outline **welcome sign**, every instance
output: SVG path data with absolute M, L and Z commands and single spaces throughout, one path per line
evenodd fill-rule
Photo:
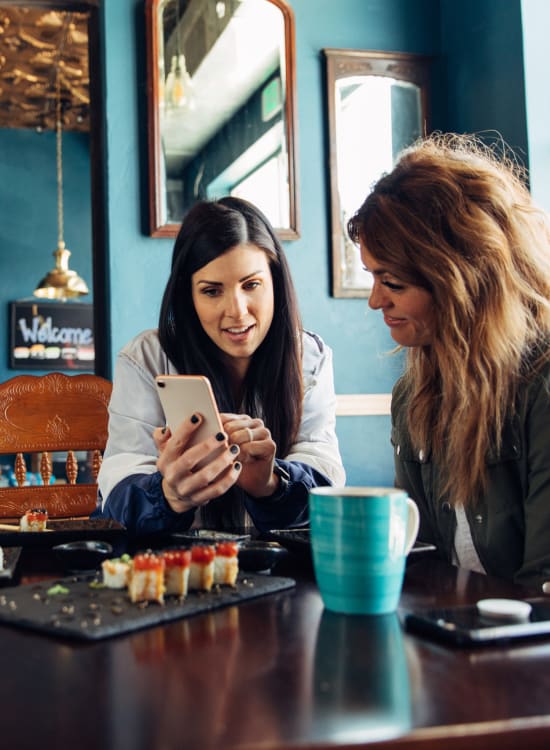
M 78 370 L 93 371 L 95 359 L 93 324 L 93 305 L 78 303 L 42 303 L 30 302 L 10 302 L 11 313 L 10 340 L 10 369 L 58 370 Z

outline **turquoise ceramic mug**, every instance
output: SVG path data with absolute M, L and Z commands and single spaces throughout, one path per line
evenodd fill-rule
M 311 489 L 309 495 L 309 506 L 312 554 L 316 579 L 325 607 L 332 611 L 347 614 L 386 614 L 396 611 L 403 583 L 406 558 L 416 539 L 419 525 L 419 513 L 416 505 L 406 492 L 393 488 L 363 487 L 320 487 Z

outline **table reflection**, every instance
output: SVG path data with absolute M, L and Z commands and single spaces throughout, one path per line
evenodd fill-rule
M 324 610 L 317 635 L 313 681 L 315 733 L 343 742 L 356 742 L 377 739 L 385 739 L 402 734 L 411 728 L 411 717 L 409 678 L 402 631 L 396 614 L 376 616 L 352 616 L 338 614 Z

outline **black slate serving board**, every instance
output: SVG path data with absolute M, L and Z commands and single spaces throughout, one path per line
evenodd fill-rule
M 209 592 L 190 592 L 183 601 L 173 596 L 165 597 L 165 604 L 149 603 L 145 606 L 131 603 L 125 590 L 116 590 L 89 586 L 95 580 L 94 576 L 69 577 L 57 580 L 0 589 L 0 623 L 40 631 L 48 634 L 78 639 L 95 640 L 118 635 L 224 607 L 230 606 L 265 595 L 295 587 L 294 579 L 240 572 L 234 588 L 226 586 L 218 587 Z M 48 595 L 48 589 L 58 584 L 68 589 L 68 593 Z

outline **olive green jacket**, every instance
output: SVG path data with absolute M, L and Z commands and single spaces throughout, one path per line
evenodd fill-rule
M 515 414 L 510 414 L 503 431 L 502 445 L 498 454 L 488 455 L 488 488 L 486 494 L 466 509 L 473 542 L 479 557 L 487 573 L 539 588 L 543 582 L 550 579 L 550 362 L 531 381 L 520 389 Z M 406 426 L 407 396 L 402 378 L 395 385 L 392 400 L 392 436 L 396 475 L 396 485 L 406 490 L 419 506 L 421 519 L 419 539 L 435 544 L 443 557 L 451 561 L 456 525 L 455 513 L 449 502 L 441 494 L 438 467 L 432 462 L 430 453 L 414 452 Z

